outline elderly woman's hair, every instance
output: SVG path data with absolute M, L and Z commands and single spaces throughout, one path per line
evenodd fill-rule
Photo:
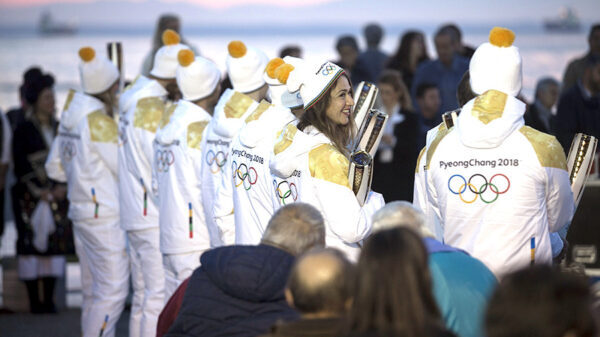
M 412 204 L 406 201 L 394 201 L 387 204 L 375 213 L 372 218 L 373 224 L 373 233 L 386 229 L 402 227 L 407 227 L 424 237 L 432 237 L 434 236 L 428 227 L 426 218 L 422 211 L 421 211 Z

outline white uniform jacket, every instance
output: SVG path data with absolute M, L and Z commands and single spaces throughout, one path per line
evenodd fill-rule
M 351 260 L 357 260 L 360 249 L 359 243 L 370 233 L 372 224 L 371 215 L 385 204 L 383 198 L 379 193 L 371 191 L 365 204 L 361 207 L 350 187 L 348 176 L 349 164 L 347 157 L 338 151 L 328 138 L 312 127 L 308 127 L 303 132 L 298 130 L 295 125 L 289 124 L 282 133 L 274 147 L 274 157 L 270 164 L 271 170 L 275 180 L 274 186 L 276 198 L 281 205 L 297 201 L 305 202 L 314 206 L 321 212 L 324 218 L 326 227 L 326 245 L 337 248 L 345 252 Z
M 214 218 L 214 201 L 217 189 L 220 184 L 226 166 L 230 163 L 228 156 L 232 139 L 236 136 L 245 123 L 245 119 L 256 109 L 258 103 L 251 98 L 244 94 L 228 89 L 223 93 L 214 109 L 214 116 L 207 128 L 205 137 L 202 142 L 202 202 L 208 227 L 217 227 Z M 223 245 L 223 241 L 232 243 L 234 233 L 230 232 L 228 233 L 219 233 L 222 237 L 217 241 L 213 242 L 213 246 Z M 223 228 L 233 228 L 233 217 L 223 218 L 223 221 L 229 221 Z M 233 214 L 233 208 L 228 211 L 228 214 Z
M 152 177 L 153 143 L 156 131 L 162 118 L 165 108 L 164 102 L 167 92 L 158 82 L 140 75 L 123 94 L 120 99 L 119 140 L 118 158 L 119 168 L 118 172 L 121 212 L 120 217 L 123 230 L 140 230 L 158 227 L 158 207 L 151 191 L 152 185 Z
M 225 242 L 225 244 L 234 244 L 255 245 L 259 243 L 270 219 L 276 210 L 273 201 L 275 197 L 275 190 L 269 165 L 275 142 L 285 125 L 296 119 L 289 109 L 262 101 L 251 115 L 246 118 L 246 124 L 232 141 L 229 156 L 229 163 L 225 167 L 225 171 L 215 197 L 215 221 L 223 233 L 235 233 L 235 242 Z M 231 221 L 226 219 L 230 214 L 232 208 L 234 212 L 235 228 L 225 228 L 232 225 Z M 225 238 L 231 239 L 232 235 L 225 234 Z
M 574 202 L 567 171 L 564 151 L 555 138 L 524 125 L 523 116 L 525 104 L 515 98 L 498 91 L 491 90 L 465 104 L 455 126 L 449 130 L 440 130 L 430 145 L 425 156 L 427 171 L 427 187 L 432 208 L 440 220 L 444 241 L 448 244 L 466 251 L 486 264 L 498 277 L 533 263 L 551 263 L 552 256 L 549 233 L 557 231 L 570 222 L 574 212 Z
M 94 97 L 71 90 L 68 95 L 61 117 L 58 134 L 54 140 L 45 166 L 48 176 L 55 180 L 67 183 L 67 195 L 70 202 L 68 216 L 74 223 L 96 218 L 119 217 L 119 199 L 117 181 L 117 148 L 118 132 L 116 122 L 105 113 L 104 104 Z
M 160 249 L 163 254 L 179 254 L 205 250 L 211 248 L 211 238 L 218 235 L 215 228 L 207 227 L 202 206 L 201 188 L 203 188 L 200 177 L 202 160 L 201 153 L 201 145 L 206 129 L 211 117 L 205 110 L 194 104 L 180 99 L 171 115 L 168 124 L 157 130 L 154 146 L 153 175 L 158 189 L 160 236 Z

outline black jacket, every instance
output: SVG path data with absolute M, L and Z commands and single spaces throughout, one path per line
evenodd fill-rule
M 278 320 L 288 321 L 298 319 L 298 314 L 287 305 L 284 296 L 284 288 L 295 257 L 280 249 L 266 245 L 257 246 L 229 246 L 217 248 L 204 253 L 201 257 L 201 266 L 195 270 L 189 281 L 178 316 L 166 336 L 170 337 L 193 336 L 256 336 L 268 332 L 270 327 Z
M 554 133 L 565 151 L 568 151 L 575 134 L 576 133 L 584 133 L 600 139 L 600 94 L 590 98 L 586 97 L 579 83 L 566 91 L 560 98 L 556 115 L 553 125 Z

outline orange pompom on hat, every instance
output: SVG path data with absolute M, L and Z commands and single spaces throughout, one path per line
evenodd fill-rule
M 195 56 L 191 50 L 187 49 L 179 50 L 178 57 L 179 66 L 176 71 L 176 78 L 177 84 L 185 100 L 190 101 L 194 101 L 205 98 L 214 92 L 220 81 L 221 74 L 217 66 L 211 61 L 200 56 Z
M 235 40 L 230 42 L 227 47 L 228 53 L 226 60 L 227 71 L 234 90 L 243 93 L 251 92 L 263 86 L 265 82 L 263 74 L 268 62 L 268 58 L 262 51 L 245 45 L 242 41 Z
M 519 94 L 522 84 L 522 59 L 518 49 L 513 44 L 515 40 L 515 33 L 506 28 L 495 27 L 490 31 L 489 38 L 489 42 L 484 43 L 478 47 L 471 59 L 469 68 L 470 76 L 470 82 L 473 92 L 480 95 L 487 91 L 492 89 L 500 91 L 508 95 L 515 97 Z
M 150 75 L 154 76 L 161 79 L 172 79 L 176 77 L 176 69 L 179 64 L 178 59 L 178 53 L 182 50 L 189 50 L 189 47 L 180 43 L 181 39 L 179 35 L 175 30 L 168 29 L 163 32 L 162 37 L 163 46 L 157 50 L 154 56 L 154 62 L 152 70 L 150 71 Z
M 269 94 L 273 105 L 286 107 L 287 108 L 294 108 L 304 105 L 299 93 L 290 93 L 286 85 L 278 80 L 279 76 L 284 76 L 282 72 L 287 72 L 288 76 L 290 71 L 294 69 L 293 64 L 297 64 L 303 60 L 293 57 L 287 56 L 283 59 L 279 58 L 272 59 L 267 65 L 264 72 L 264 80 L 269 86 Z
M 82 47 L 78 53 L 81 60 L 79 66 L 80 78 L 82 86 L 84 92 L 92 95 L 101 93 L 109 89 L 119 78 L 119 72 L 116 66 L 105 57 L 98 56 L 93 48 L 89 47 Z

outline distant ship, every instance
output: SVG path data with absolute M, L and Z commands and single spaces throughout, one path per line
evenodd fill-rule
M 571 8 L 566 7 L 561 9 L 559 17 L 555 18 L 545 19 L 544 22 L 544 26 L 547 31 L 556 32 L 579 32 L 581 29 L 581 24 L 580 20 L 575 11 Z
M 45 35 L 74 35 L 77 31 L 77 27 L 72 24 L 57 22 L 53 19 L 51 14 L 47 11 L 42 13 L 38 26 L 38 30 L 40 34 Z

